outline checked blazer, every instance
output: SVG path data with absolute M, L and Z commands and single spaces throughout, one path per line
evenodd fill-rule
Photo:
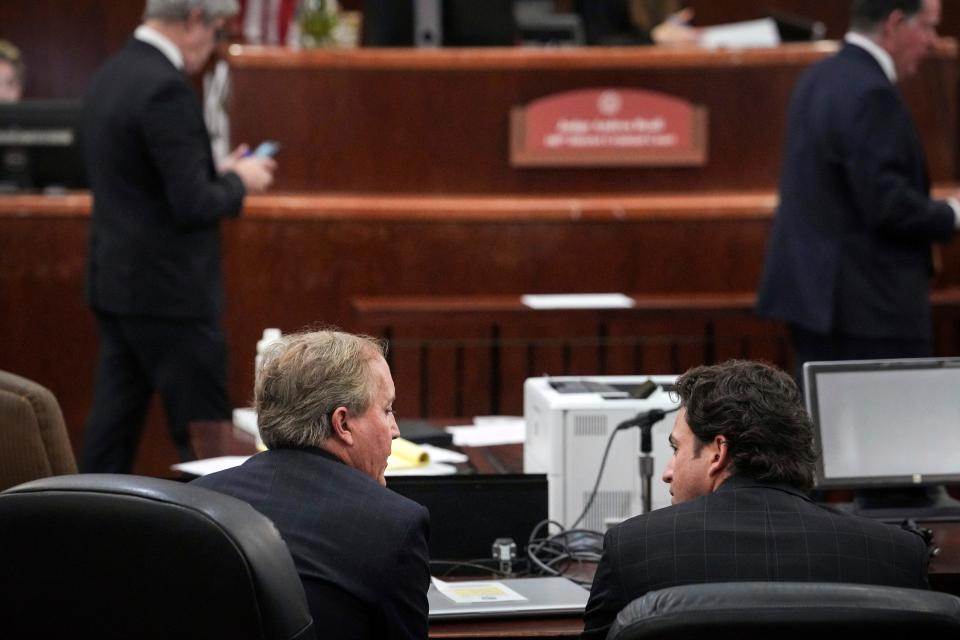
M 692 583 L 749 581 L 841 582 L 927 588 L 928 549 L 920 536 L 896 526 L 838 512 L 810 501 L 804 494 L 787 486 L 762 484 L 745 477 L 734 476 L 726 480 L 714 493 L 635 517 L 610 529 L 604 539 L 604 552 L 596 574 L 585 613 L 584 639 L 603 639 L 620 609 L 651 590 Z

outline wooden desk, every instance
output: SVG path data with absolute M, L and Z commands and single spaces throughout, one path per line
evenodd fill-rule
M 578 637 L 584 628 L 582 618 L 578 616 L 518 618 L 493 620 L 475 620 L 430 622 L 429 638 L 497 638 L 503 640 L 518 640 L 530 638 L 550 639 L 573 638 Z
M 291 50 L 275 47 L 229 46 L 227 57 L 231 70 L 231 135 L 234 142 L 277 139 L 284 145 L 276 184 L 283 189 L 347 192 L 475 194 L 611 194 L 683 191 L 773 189 L 778 181 L 789 99 L 797 78 L 810 65 L 837 51 L 837 42 L 787 44 L 773 49 L 707 50 L 697 47 L 547 48 Z M 587 168 L 541 169 L 512 167 L 509 162 L 509 115 L 511 108 L 554 93 L 592 87 L 638 88 L 672 94 L 708 109 L 708 162 L 699 168 Z M 956 116 L 956 42 L 946 38 L 903 89 L 916 119 L 934 181 L 954 179 Z
M 931 588 L 935 590 L 954 594 L 960 596 L 960 522 L 921 522 L 917 524 L 933 531 L 934 544 L 940 548 L 940 553 L 931 560 L 929 568 L 929 576 Z

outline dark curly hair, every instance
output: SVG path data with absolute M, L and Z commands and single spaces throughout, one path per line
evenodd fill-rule
M 742 474 L 762 482 L 783 483 L 805 491 L 811 489 L 817 456 L 814 445 L 812 425 L 803 403 L 801 392 L 788 374 L 768 364 L 743 360 L 731 360 L 718 365 L 694 367 L 679 377 L 675 389 L 686 412 L 686 420 L 696 438 L 694 454 L 718 435 L 725 436 L 732 459 L 734 473 Z

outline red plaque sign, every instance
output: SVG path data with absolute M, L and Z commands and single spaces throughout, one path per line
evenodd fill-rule
M 703 165 L 706 161 L 706 109 L 679 98 L 656 92 L 619 88 L 592 88 L 551 95 L 535 100 L 524 107 L 515 107 L 511 114 L 511 165 L 518 166 L 626 166 L 636 165 L 659 166 Z

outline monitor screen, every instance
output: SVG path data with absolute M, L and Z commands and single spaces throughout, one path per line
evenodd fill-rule
M 366 47 L 409 47 L 420 41 L 415 36 L 416 15 L 435 16 L 439 13 L 439 38 L 430 39 L 430 44 L 448 47 L 510 46 L 517 44 L 518 29 L 514 11 L 514 0 L 365 0 L 363 8 L 363 42 Z
M 30 100 L 21 102 L 0 104 L 0 192 L 43 191 L 86 188 L 87 182 L 80 143 L 79 126 L 81 104 L 79 100 Z
M 818 362 L 808 362 L 804 366 L 807 406 L 814 425 L 818 448 L 821 452 L 816 481 L 818 487 L 868 489 L 918 486 L 960 482 L 960 358 Z
M 464 475 L 426 476 L 387 475 L 387 487 L 428 508 L 431 517 L 429 547 L 431 560 L 462 561 L 492 558 L 493 543 L 498 538 L 512 538 L 517 545 L 517 558 L 522 558 L 533 528 L 548 517 L 548 488 L 546 474 L 465 474 Z

